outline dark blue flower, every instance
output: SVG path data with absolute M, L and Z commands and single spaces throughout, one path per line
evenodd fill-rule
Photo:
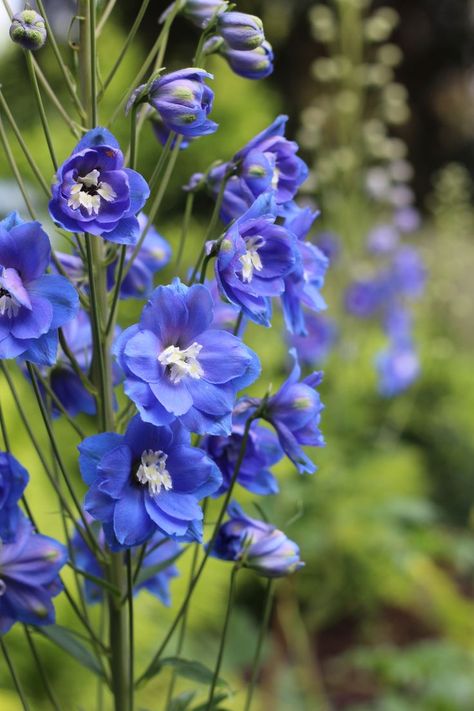
M 177 542 L 157 532 L 152 537 L 148 543 L 146 552 L 140 569 L 142 581 L 134 586 L 134 595 L 142 589 L 146 589 L 167 605 L 171 603 L 169 588 L 170 579 L 179 575 L 177 567 L 172 564 L 155 573 L 156 567 L 163 564 L 179 555 L 181 548 Z M 103 578 L 103 570 L 96 557 L 80 534 L 76 532 L 73 538 L 74 556 L 74 561 L 77 568 L 89 575 L 98 578 Z M 85 598 L 88 604 L 94 604 L 102 601 L 104 594 L 104 589 L 97 583 L 85 576 L 84 581 Z M 101 548 L 105 548 L 105 538 L 102 528 L 97 538 Z M 131 559 L 135 567 L 138 561 Z M 147 570 L 150 570 L 150 576 L 147 578 Z M 92 518 L 86 514 L 87 519 Z
M 419 252 L 415 249 L 410 247 L 405 246 L 398 250 L 393 259 L 390 276 L 393 282 L 393 287 L 395 291 L 402 295 L 412 298 L 417 298 L 422 294 L 426 280 L 426 270 Z
M 143 420 L 158 425 L 170 423 L 176 418 L 191 431 L 201 434 L 228 434 L 231 429 L 231 414 L 237 391 L 251 383 L 258 377 L 260 365 L 256 356 L 240 339 L 224 331 L 210 329 L 213 319 L 213 301 L 208 289 L 202 285 L 187 287 L 176 278 L 171 285 L 158 287 L 145 307 L 139 323 L 126 329 L 119 338 L 114 351 L 125 374 L 125 392 L 135 403 Z
M 224 42 L 219 46 L 219 52 L 226 60 L 234 73 L 241 77 L 253 80 L 263 79 L 271 75 L 273 71 L 273 64 L 274 56 L 272 48 L 269 42 L 265 40 L 260 45 L 253 49 L 245 50 L 240 50 L 234 49 Z
M 156 531 L 181 540 L 202 540 L 202 513 L 198 501 L 216 491 L 221 483 L 221 476 L 217 467 L 202 450 L 191 446 L 189 433 L 177 422 L 170 426 L 157 427 L 144 423 L 137 415 L 129 424 L 125 435 L 106 433 L 87 438 L 79 447 L 80 454 L 79 463 L 83 479 L 89 487 L 85 500 L 85 510 L 96 520 L 102 522 L 108 545 L 113 549 L 136 546 L 149 540 Z
M 249 210 L 233 223 L 220 243 L 219 250 L 215 263 L 215 273 L 217 282 L 224 296 L 233 304 L 240 307 L 248 318 L 262 325 L 270 326 L 271 312 L 271 297 L 281 295 L 285 288 L 285 278 L 294 268 L 296 259 L 294 237 L 283 227 L 275 224 L 276 217 L 273 197 L 271 193 L 266 193 L 258 198 Z
M 314 312 L 318 312 L 326 308 L 326 304 L 320 292 L 324 284 L 325 273 L 329 265 L 329 260 L 319 248 L 304 239 L 318 214 L 307 208 L 299 208 L 296 214 L 290 219 L 285 220 L 285 225 L 297 238 L 295 248 L 297 257 L 294 269 L 285 278 L 285 287 L 282 296 L 282 305 L 286 326 L 289 331 L 298 335 L 305 335 L 307 331 L 303 306 Z
M 239 469 L 236 481 L 244 488 L 256 494 L 261 495 L 276 494 L 279 489 L 277 481 L 268 468 L 280 461 L 284 454 L 274 433 L 255 423 L 250 428 L 244 457 Z M 229 437 L 218 437 L 206 436 L 201 445 L 218 466 L 223 476 L 223 483 L 214 496 L 219 496 L 227 491 L 231 482 L 242 444 L 244 433 L 244 425 L 237 424 L 232 427 L 232 432 Z
M 315 315 L 311 313 L 307 313 L 304 317 L 307 332 L 306 335 L 296 335 L 292 334 L 289 339 L 291 346 L 295 348 L 300 362 L 308 366 L 313 366 L 318 365 L 324 362 L 335 343 L 337 336 L 337 328 L 334 321 L 319 314 Z
M 252 569 L 259 575 L 270 578 L 286 576 L 300 569 L 304 564 L 300 559 L 299 547 L 281 531 L 271 524 L 249 517 L 236 502 L 232 502 L 228 508 L 229 520 L 222 525 L 212 551 L 214 557 L 233 562 L 239 562 L 245 567 Z
M 52 365 L 56 358 L 58 339 L 58 329 L 72 319 L 78 308 L 78 295 L 70 283 L 61 276 L 44 274 L 50 263 L 51 249 L 49 239 L 38 222 L 23 222 L 15 212 L 0 223 L 0 359 L 7 359 L 19 357 L 41 365 Z
M 293 199 L 298 189 L 308 175 L 308 168 L 302 159 L 297 156 L 298 145 L 284 136 L 288 116 L 280 115 L 270 126 L 255 137 L 242 149 L 234 157 L 231 162 L 219 166 L 210 171 L 208 178 L 208 185 L 214 195 L 218 194 L 221 183 L 234 165 L 235 174 L 227 180 L 221 213 L 222 218 L 227 221 L 240 217 L 253 203 L 256 198 L 270 189 L 274 191 L 276 203 L 282 205 Z
M 148 230 L 139 253 L 133 262 L 121 285 L 120 294 L 121 299 L 150 297 L 153 288 L 153 281 L 154 275 L 163 269 L 168 263 L 171 257 L 171 246 L 152 225 Z M 114 277 L 117 265 L 117 260 L 108 267 L 108 289 L 112 288 L 114 284 Z M 141 233 L 145 229 L 147 222 L 147 217 L 141 212 L 138 216 L 138 221 Z M 126 265 L 132 256 L 133 248 L 127 248 Z
M 58 575 L 67 560 L 67 552 L 64 546 L 49 537 L 34 533 L 31 524 L 22 516 L 17 526 L 15 542 L 0 544 L 0 634 L 6 633 L 16 621 L 33 625 L 48 625 L 54 623 L 55 614 L 52 598 L 60 592 L 62 588 Z
M 217 32 L 224 40 L 228 48 L 232 50 L 246 51 L 255 49 L 261 45 L 265 39 L 262 21 L 258 17 L 245 13 L 234 11 L 230 11 L 225 13 L 220 14 L 217 19 Z
M 4 452 L 0 452 L 0 538 L 4 543 L 8 543 L 14 540 L 19 523 L 22 514 L 18 505 L 20 499 L 28 482 L 29 478 L 27 471 L 21 465 L 10 453 Z
M 139 226 L 136 215 L 143 207 L 149 195 L 149 189 L 145 180 L 138 172 L 124 167 L 124 158 L 117 141 L 111 133 L 103 128 L 97 128 L 88 132 L 77 145 L 72 154 L 58 170 L 55 183 L 52 188 L 52 199 L 49 204 L 50 215 L 55 222 L 65 229 L 74 232 L 85 232 L 102 237 L 110 242 L 135 245 L 139 235 Z
M 165 146 L 172 132 L 163 122 L 159 114 L 153 113 L 150 117 L 153 133 L 163 147 Z M 185 138 L 183 136 L 180 145 L 180 150 L 185 150 L 190 144 L 193 138 Z M 174 148 L 177 140 L 177 136 L 176 134 L 171 142 L 171 148 Z
M 192 68 L 187 68 L 167 74 L 154 80 L 149 89 L 148 100 L 159 114 L 165 127 L 169 130 L 190 138 L 214 133 L 219 125 L 207 118 L 212 109 L 214 93 L 206 84 L 204 80 L 213 76 L 202 69 Z
M 348 312 L 359 318 L 367 318 L 372 316 L 386 304 L 388 293 L 386 279 L 374 278 L 373 279 L 359 280 L 352 283 L 346 291 L 345 298 L 345 305 Z
M 47 38 L 47 32 L 44 18 L 38 13 L 31 9 L 27 8 L 12 17 L 9 33 L 12 40 L 26 50 L 37 50 L 44 46 Z

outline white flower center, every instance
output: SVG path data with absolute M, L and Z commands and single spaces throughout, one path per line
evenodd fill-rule
M 276 190 L 278 187 L 279 180 L 280 176 L 280 171 L 276 166 L 273 171 L 272 177 L 271 184 L 272 189 Z
M 5 583 L 1 578 L 0 580 L 0 597 L 4 595 L 6 591 L 6 587 L 7 587 Z
M 171 345 L 161 352 L 158 356 L 158 361 L 164 366 L 169 368 L 169 374 L 172 383 L 179 383 L 185 376 L 189 376 L 194 379 L 200 379 L 203 375 L 203 370 L 198 360 L 198 356 L 203 346 L 195 342 L 190 346 L 183 350 L 178 347 Z
M 112 201 L 118 196 L 110 184 L 99 181 L 100 174 L 98 170 L 94 169 L 85 176 L 77 176 L 76 184 L 72 187 L 68 201 L 68 206 L 75 210 L 82 206 L 86 209 L 89 214 L 98 214 L 100 208 L 101 198 L 108 202 Z
M 5 316 L 10 319 L 17 316 L 20 309 L 20 304 L 7 290 L 0 286 L 0 316 Z
M 264 245 L 264 239 L 260 236 L 255 236 L 246 241 L 247 252 L 238 258 L 242 266 L 242 281 L 249 283 L 252 281 L 254 275 L 254 271 L 261 271 L 263 267 L 261 259 L 258 253 L 258 249 Z
M 138 481 L 142 484 L 148 484 L 149 494 L 154 495 L 158 495 L 163 487 L 167 492 L 173 488 L 171 476 L 166 468 L 167 455 L 161 451 L 146 450 L 142 453 L 141 462 L 136 474 Z

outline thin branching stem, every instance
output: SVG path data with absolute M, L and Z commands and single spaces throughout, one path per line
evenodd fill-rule
M 51 134 L 47 117 L 44 106 L 39 87 L 35 69 L 30 51 L 25 50 L 25 56 L 33 91 L 35 97 L 42 126 L 52 163 L 55 171 L 57 171 L 58 165 L 56 158 Z
M 36 644 L 27 626 L 24 624 L 24 630 L 28 645 L 34 660 L 47 695 L 55 711 L 61 711 L 61 707 L 56 696 L 55 695 L 50 683 L 40 656 L 37 649 Z
M 16 671 L 9 653 L 5 642 L 3 637 L 0 637 L 0 647 L 2 651 L 16 690 L 20 699 L 22 705 L 23 711 L 30 711 L 30 707 L 21 684 L 19 677 Z
M 35 211 L 28 195 L 23 179 L 19 170 L 9 143 L 7 135 L 1 117 L 0 118 L 0 140 L 3 146 L 6 157 L 17 183 L 30 216 L 33 220 L 36 219 Z
M 265 638 L 267 631 L 273 603 L 274 581 L 270 578 L 267 583 L 265 594 L 264 610 L 255 653 L 252 665 L 252 673 L 250 682 L 248 688 L 244 711 L 250 711 L 252 701 L 260 666 L 261 655 Z

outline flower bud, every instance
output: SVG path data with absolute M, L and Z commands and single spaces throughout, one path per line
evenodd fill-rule
M 230 49 L 239 51 L 252 50 L 260 46 L 265 40 L 262 21 L 258 17 L 244 13 L 238 12 L 229 12 L 219 15 L 217 23 L 217 29 L 219 33 L 224 39 Z
M 219 13 L 224 13 L 228 6 L 226 0 L 187 0 L 181 12 L 186 18 L 199 28 L 205 29 L 208 25 Z
M 261 45 L 252 50 L 242 51 L 233 49 L 225 42 L 220 49 L 220 53 L 225 57 L 234 73 L 245 78 L 258 80 L 265 78 L 273 72 L 273 61 L 274 57 L 271 45 L 265 40 Z
M 13 16 L 9 32 L 11 39 L 25 49 L 35 51 L 44 46 L 47 38 L 47 33 L 43 17 L 35 11 L 30 9 L 26 9 L 21 12 Z

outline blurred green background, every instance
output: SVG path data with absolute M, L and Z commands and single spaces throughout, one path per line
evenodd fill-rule
M 474 138 L 472 45 L 474 8 L 472 2 L 396 2 L 263 0 L 239 3 L 239 8 L 261 15 L 277 56 L 275 76 L 265 82 L 251 82 L 234 76 L 222 60 L 211 60 L 216 97 L 213 117 L 221 126 L 215 135 L 195 142 L 181 157 L 156 227 L 176 246 L 185 202 L 181 187 L 193 172 L 204 169 L 216 158 L 226 159 L 280 112 L 290 114 L 290 136 L 300 138 L 312 173 L 304 196 L 324 209 L 313 236 L 326 229 L 339 235 L 342 257 L 328 272 L 324 294 L 340 332 L 338 343 L 324 364 L 325 377 L 321 392 L 326 407 L 322 423 L 328 446 L 314 454 L 319 470 L 315 476 L 299 476 L 286 461 L 277 468 L 282 494 L 259 502 L 268 517 L 299 543 L 306 566 L 297 576 L 278 584 L 254 711 L 326 710 L 333 709 L 392 711 L 471 711 L 474 707 L 474 412 L 473 321 L 474 221 L 472 167 Z M 343 294 L 351 277 L 366 266 L 365 238 L 370 227 L 386 218 L 385 208 L 371 201 L 363 188 L 367 169 L 399 158 L 412 162 L 417 206 L 424 216 L 421 229 L 409 240 L 419 247 L 428 269 L 427 290 L 415 308 L 415 333 L 421 356 L 421 376 L 409 391 L 391 400 L 379 397 L 373 359 L 382 342 L 379 324 L 356 321 L 343 312 Z M 221 707 L 240 711 L 262 610 L 263 586 L 253 575 L 242 572 L 222 672 L 235 692 Z M 229 567 L 212 560 L 194 598 L 184 656 L 213 666 L 227 594 Z M 4 22 L 0 39 L 0 80 L 3 92 L 44 175 L 50 178 L 51 168 L 20 52 L 9 46 Z M 31 473 L 29 499 L 45 533 L 60 536 L 60 521 L 50 490 L 4 384 L 0 379 L 2 403 L 6 406 L 14 452 Z M 43 639 L 38 639 L 48 672 L 65 709 L 96 709 L 97 683 L 72 660 Z M 108 117 L 131 84 L 156 34 L 162 3 L 155 3 L 101 107 L 101 115 Z M 287 349 L 278 318 L 271 331 L 250 327 L 248 340 L 261 356 L 265 376 L 255 391 L 261 394 L 270 381 L 276 389 L 288 370 Z M 173 614 L 144 592 L 137 600 L 137 664 L 141 668 L 161 639 Z M 50 709 L 20 629 L 8 634 L 8 643 L 34 711 Z M 100 67 L 105 73 L 120 49 L 139 2 L 119 3 L 100 42 Z M 198 35 L 180 19 L 173 30 L 167 69 L 190 65 Z M 2 152 L 0 156 L 0 216 L 13 209 L 26 212 Z M 201 243 L 212 202 L 199 197 L 185 258 L 189 265 Z M 161 711 L 168 678 L 167 670 L 140 693 L 138 708 Z M 48 113 L 60 161 L 75 144 L 61 118 L 48 103 Z M 149 176 L 160 153 L 148 125 L 140 143 L 139 170 Z M 36 190 L 29 168 L 9 131 L 13 150 L 38 212 L 49 227 L 44 200 Z M 36 56 L 61 100 L 68 103 L 50 47 Z M 71 430 L 59 421 L 56 427 L 70 470 L 81 488 Z M 0 679 L 0 708 L 4 711 L 21 709 L 2 665 Z M 47 450 L 37 411 L 24 380 L 16 381 L 32 423 Z M 189 553 L 180 562 L 181 577 L 172 583 L 173 601 L 179 601 L 186 587 Z M 58 12 L 58 31 L 67 32 L 67 2 L 49 2 L 51 17 Z M 123 326 L 135 320 L 140 306 L 127 302 L 120 315 Z M 121 117 L 112 128 L 121 142 L 128 141 L 128 123 Z M 59 623 L 74 625 L 66 603 L 57 601 Z M 379 67 L 375 87 L 357 79 L 374 66 Z M 253 498 L 240 490 L 237 495 L 252 511 Z M 382 133 L 374 154 L 368 136 Z M 173 274 L 172 266 L 158 278 L 165 283 Z M 183 681 L 177 691 L 196 689 L 192 683 Z M 94 424 L 84 419 L 82 426 L 90 432 Z

